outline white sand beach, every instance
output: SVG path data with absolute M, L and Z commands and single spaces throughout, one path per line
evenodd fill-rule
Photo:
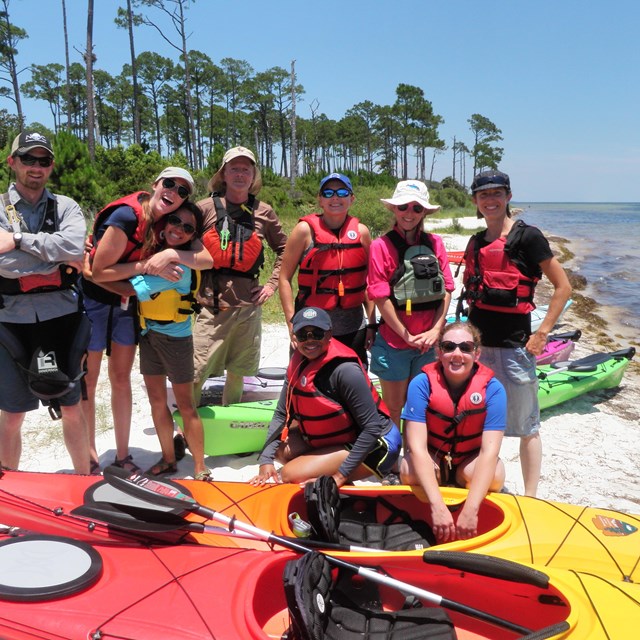
M 542 413 L 543 467 L 538 496 L 545 499 L 640 513 L 640 366 L 632 361 L 619 389 L 590 393 Z M 60 423 L 51 420 L 45 408 L 29 413 L 23 427 L 23 449 L 20 469 L 25 470 L 55 472 L 71 470 L 71 464 L 62 440 Z M 140 375 L 135 366 L 133 375 L 134 407 L 131 441 L 131 451 L 137 464 L 144 469 L 155 462 L 160 453 Z M 111 426 L 110 391 L 104 363 L 97 396 L 98 449 L 102 466 L 112 463 L 115 455 L 113 430 Z M 206 462 L 211 469 L 215 480 L 245 481 L 257 473 L 257 453 L 246 457 L 233 456 L 207 457 Z M 260 366 L 286 366 L 288 359 L 288 337 L 284 325 L 264 325 Z M 572 357 L 580 357 L 602 349 L 597 331 L 569 307 L 557 330 L 582 329 L 583 335 Z M 507 490 L 520 494 L 523 490 L 518 454 L 519 439 L 507 438 L 504 442 L 501 455 L 507 466 Z M 448 250 L 462 250 L 468 239 L 462 236 L 443 236 Z M 189 453 L 180 463 L 177 477 L 190 476 L 194 470 Z M 464 218 L 461 223 L 471 228 L 479 226 L 476 218 Z M 428 229 L 437 231 L 438 225 L 428 222 Z M 617 348 L 629 346 L 619 340 Z

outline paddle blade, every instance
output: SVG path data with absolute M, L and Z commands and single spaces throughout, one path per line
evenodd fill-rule
M 106 482 L 128 494 L 155 504 L 159 504 L 172 508 L 180 508 L 186 511 L 196 511 L 201 507 L 192 497 L 185 494 L 174 485 L 163 482 L 151 476 L 141 473 L 130 473 L 124 469 L 113 466 L 108 466 L 103 471 L 103 476 Z
M 71 513 L 100 521 L 121 529 L 154 533 L 165 532 L 188 528 L 193 524 L 197 526 L 197 523 L 190 523 L 182 518 L 171 513 L 127 505 L 95 502 L 97 503 L 81 505 L 73 509 Z M 199 525 L 200 531 L 204 530 L 204 525 Z

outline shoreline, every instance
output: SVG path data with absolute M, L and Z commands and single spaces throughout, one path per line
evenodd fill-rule
M 541 413 L 541 434 L 543 445 L 543 465 L 538 498 L 629 512 L 640 513 L 640 458 L 637 454 L 640 447 L 640 365 L 632 360 L 618 389 L 593 392 Z M 583 333 L 571 358 L 578 358 L 596 351 L 611 351 L 633 344 L 617 334 L 612 337 L 615 310 L 596 303 L 578 290 L 572 296 L 574 303 L 566 312 L 556 330 L 580 329 Z M 52 422 L 45 407 L 27 414 L 23 428 L 23 450 L 20 468 L 24 470 L 49 472 L 70 471 L 70 461 L 63 443 L 60 422 Z M 130 449 L 137 464 L 145 470 L 161 455 L 136 360 L 132 376 L 133 410 Z M 97 443 L 101 466 L 109 465 L 115 457 L 115 444 L 111 425 L 110 390 L 103 361 L 96 399 Z M 257 471 L 257 453 L 246 457 L 232 456 L 206 457 L 207 466 L 211 468 L 214 480 L 248 481 Z M 288 335 L 284 324 L 264 324 L 260 366 L 286 366 L 288 362 Z M 523 489 L 518 453 L 519 438 L 504 438 L 501 453 L 507 472 L 506 489 L 521 496 Z M 552 247 L 558 256 L 567 256 L 562 265 L 570 271 L 572 255 L 567 247 L 572 241 L 551 236 Z M 464 250 L 468 236 L 442 234 L 447 250 Z M 193 475 L 193 463 L 188 452 L 174 477 L 184 477 Z M 543 305 L 548 301 L 550 287 L 542 280 L 537 289 L 536 302 Z M 479 220 L 465 217 L 461 222 L 468 228 L 477 228 Z M 427 221 L 428 231 L 438 232 L 436 221 Z

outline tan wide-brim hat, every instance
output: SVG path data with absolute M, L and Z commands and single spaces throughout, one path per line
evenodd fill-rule
M 421 204 L 428 213 L 434 213 L 442 207 L 430 203 L 428 188 L 424 183 L 416 180 L 399 181 L 392 198 L 386 199 L 381 199 L 381 201 L 388 209 L 393 210 L 394 206 L 406 204 L 413 202 Z
M 249 188 L 249 193 L 256 195 L 260 190 L 262 186 L 261 174 L 256 162 L 255 155 L 251 150 L 241 146 L 237 146 L 228 150 L 223 157 L 222 163 L 219 169 L 208 182 L 208 188 L 211 193 L 219 193 L 224 194 L 226 188 L 223 175 L 225 167 L 230 161 L 240 157 L 246 157 L 251 161 L 255 169 L 254 178 Z

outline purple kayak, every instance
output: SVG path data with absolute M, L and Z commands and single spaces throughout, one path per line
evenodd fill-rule
M 552 334 L 548 337 L 548 341 L 542 354 L 536 357 L 536 363 L 538 366 L 552 363 L 560 361 L 568 360 L 575 347 L 575 343 L 581 338 L 581 330 L 574 331 L 558 334 Z

